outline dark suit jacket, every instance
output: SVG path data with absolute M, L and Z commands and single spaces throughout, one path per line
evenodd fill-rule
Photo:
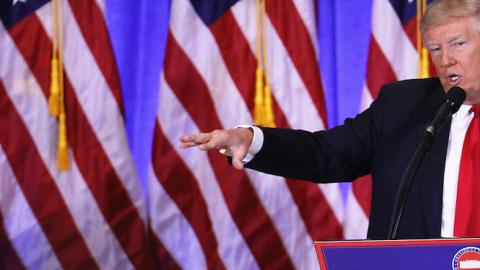
M 426 126 L 432 119 L 444 100 L 445 94 L 438 78 L 401 81 L 383 86 L 378 97 L 369 108 L 352 119 L 347 119 L 343 125 L 326 131 L 310 132 L 299 130 L 262 128 L 264 135 L 264 143 L 261 150 L 246 166 L 263 172 L 292 178 L 309 180 L 320 183 L 351 181 L 362 175 L 372 173 L 372 202 L 368 237 L 372 239 L 385 239 L 387 235 L 396 193 L 404 171 L 417 146 L 423 138 Z M 451 120 L 451 116 L 439 130 L 434 140 L 432 148 L 419 171 L 407 203 L 397 234 L 398 238 L 440 238 L 441 224 L 444 169 Z

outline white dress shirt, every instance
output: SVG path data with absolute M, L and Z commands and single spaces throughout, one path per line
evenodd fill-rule
M 444 177 L 443 198 L 441 233 L 441 237 L 453 237 L 457 188 L 460 163 L 464 139 L 469 125 L 473 117 L 473 113 L 470 111 L 471 105 L 462 105 L 457 113 L 453 114 L 447 149 Z M 235 128 L 251 128 L 253 131 L 253 140 L 247 155 L 243 161 L 245 163 L 249 162 L 260 150 L 262 148 L 264 139 L 263 133 L 260 128 L 250 125 L 240 125 Z M 221 153 L 228 155 L 232 155 L 222 148 Z
M 464 140 L 469 125 L 473 118 L 473 113 L 470 111 L 471 105 L 462 105 L 457 113 L 453 114 L 448 143 L 444 176 L 443 199 L 442 217 L 441 237 L 453 237 L 455 214 L 455 210 L 457 190 L 458 179 L 460 163 Z

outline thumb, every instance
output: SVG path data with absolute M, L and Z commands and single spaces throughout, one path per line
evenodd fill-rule
M 242 147 L 238 149 L 231 149 L 234 150 L 232 154 L 233 154 L 232 159 L 232 165 L 237 169 L 244 169 L 244 163 L 241 161 L 246 157 L 247 153 L 247 150 L 249 150 Z
M 232 164 L 235 168 L 240 170 L 244 168 L 244 165 L 240 158 L 237 156 L 233 156 L 232 159 Z

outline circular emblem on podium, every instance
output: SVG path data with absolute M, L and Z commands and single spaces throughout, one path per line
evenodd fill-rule
M 480 270 L 480 248 L 474 247 L 465 247 L 458 251 L 455 255 L 452 262 L 452 270 L 478 269 Z

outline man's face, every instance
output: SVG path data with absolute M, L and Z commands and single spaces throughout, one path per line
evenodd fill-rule
M 478 26 L 478 21 L 472 17 L 459 17 L 452 18 L 441 24 L 437 25 L 429 26 L 425 34 L 425 46 L 429 51 L 434 65 L 443 87 L 445 91 L 454 86 L 458 86 L 464 89 L 467 94 L 466 104 L 471 104 L 480 103 L 480 34 Z

